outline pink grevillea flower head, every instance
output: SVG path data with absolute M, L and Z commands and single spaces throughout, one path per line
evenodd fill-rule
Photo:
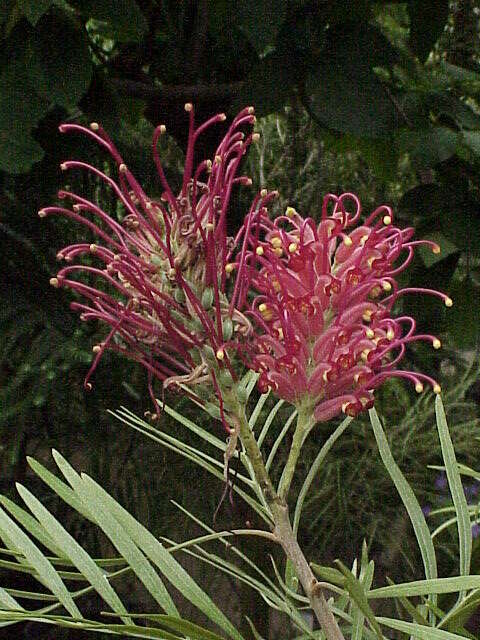
M 270 388 L 280 397 L 295 404 L 310 404 L 317 420 L 325 421 L 343 412 L 351 417 L 372 406 L 375 389 L 390 377 L 404 378 L 412 382 L 419 393 L 427 382 L 437 394 L 441 391 L 438 383 L 425 374 L 396 368 L 409 344 L 419 340 L 430 342 L 435 349 L 440 347 L 440 341 L 433 335 L 416 334 L 416 321 L 407 315 L 394 316 L 394 304 L 406 293 L 430 294 L 439 297 L 448 307 L 453 303 L 447 295 L 433 290 L 414 288 L 400 289 L 396 279 L 412 260 L 415 246 L 426 243 L 437 254 L 441 249 L 432 241 L 412 240 L 414 229 L 394 227 L 392 209 L 383 205 L 362 221 L 360 202 L 354 194 L 346 193 L 340 196 L 329 194 L 324 198 L 320 222 L 304 218 L 291 207 L 273 221 L 261 203 L 247 217 L 236 239 L 241 248 L 230 256 L 229 270 L 237 272 L 235 291 L 230 303 L 232 308 L 246 306 L 255 329 L 243 347 L 245 363 L 260 373 L 258 385 L 262 393 Z
M 226 370 L 235 380 L 235 371 L 226 349 L 234 331 L 241 333 L 251 329 L 248 321 L 240 312 L 230 309 L 226 296 L 227 275 L 225 268 L 229 248 L 226 230 L 226 216 L 234 184 L 251 184 L 249 177 L 237 176 L 238 166 L 249 145 L 256 137 L 250 130 L 255 118 L 251 107 L 242 110 L 233 121 L 217 149 L 213 159 L 193 164 L 195 143 L 205 129 L 225 120 L 225 114 L 219 114 L 197 127 L 195 123 L 193 106 L 188 103 L 185 108 L 189 115 L 189 133 L 182 187 L 178 195 L 174 194 L 164 175 L 157 149 L 158 138 L 166 132 L 163 125 L 156 127 L 153 138 L 153 155 L 163 192 L 161 198 L 154 200 L 146 194 L 103 129 L 95 122 L 88 128 L 74 124 L 61 124 L 60 132 L 79 132 L 87 135 L 110 155 L 116 166 L 113 172 L 104 172 L 84 162 L 68 161 L 62 164 L 62 170 L 83 170 L 108 185 L 118 200 L 117 211 L 108 213 L 97 204 L 70 191 L 61 191 L 58 196 L 72 207 L 54 206 L 43 208 L 38 215 L 60 214 L 84 225 L 90 237 L 87 241 L 67 246 L 58 253 L 58 258 L 67 263 L 51 281 L 52 286 L 69 288 L 81 296 L 82 300 L 73 302 L 71 307 L 80 312 L 83 320 L 97 319 L 110 326 L 110 331 L 101 343 L 92 347 L 96 357 L 84 383 L 91 389 L 90 377 L 104 351 L 112 349 L 138 361 L 148 370 L 150 393 L 152 376 L 164 380 L 164 387 L 172 384 L 189 389 L 196 383 L 209 382 L 218 390 L 216 374 Z M 86 257 L 87 261 L 77 264 L 76 259 Z

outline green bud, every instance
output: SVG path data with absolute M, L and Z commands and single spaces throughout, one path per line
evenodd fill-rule
M 248 395 L 246 389 L 242 386 L 238 385 L 236 389 L 236 395 L 238 399 L 238 400 L 241 404 L 245 404 L 246 403 L 248 399 Z
M 225 387 L 230 387 L 233 381 L 232 377 L 230 373 L 227 369 L 222 369 L 219 374 L 218 379 L 220 386 Z
M 181 288 L 176 288 L 174 294 L 174 298 L 176 302 L 180 303 L 184 303 L 185 301 L 185 295 Z
M 161 257 L 154 253 L 153 253 L 151 254 L 150 255 L 150 259 L 153 265 L 158 266 L 160 266 L 159 267 L 163 265 L 163 260 Z
M 212 288 L 208 286 L 203 292 L 201 300 L 201 303 L 204 308 L 204 309 L 209 310 L 212 306 L 214 298 L 214 293 Z
M 221 415 L 219 407 L 214 404 L 210 402 L 207 402 L 205 406 L 206 411 L 213 417 L 217 419 L 221 419 Z
M 227 316 L 228 317 L 224 318 L 222 323 L 223 333 L 224 340 L 226 341 L 230 340 L 233 334 L 233 322 L 231 318 Z

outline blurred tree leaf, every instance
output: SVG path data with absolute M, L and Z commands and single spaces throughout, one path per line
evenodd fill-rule
M 237 14 L 237 24 L 240 30 L 246 35 L 258 54 L 264 53 L 267 47 L 273 45 L 286 15 L 287 4 L 286 0 L 241 0 L 235 4 L 235 10 Z
M 430 247 L 424 246 L 418 246 L 418 252 L 423 262 L 427 268 L 429 268 L 438 262 L 444 259 L 451 254 L 458 252 L 458 247 L 454 244 L 442 233 L 437 231 L 429 234 L 422 234 L 422 239 L 431 240 L 440 246 L 441 252 L 438 254 L 433 253 Z
M 310 73 L 306 83 L 306 94 L 311 98 L 310 107 L 313 113 L 325 126 L 343 132 L 353 133 L 358 136 L 374 137 L 387 135 L 397 124 L 397 115 L 394 102 L 371 67 L 389 65 L 397 59 L 397 54 L 386 38 L 376 29 L 367 25 L 354 25 L 348 24 L 331 30 L 323 53 L 315 70 Z
M 47 112 L 49 107 L 49 103 L 36 93 L 34 82 L 29 78 L 27 69 L 19 62 L 13 62 L 0 76 L 0 85 L 3 89 L 0 93 L 0 169 L 14 173 L 22 173 L 28 171 L 34 163 L 42 158 L 43 152 L 39 144 L 31 137 L 30 132 Z
M 410 19 L 410 46 L 416 55 L 424 62 L 438 39 L 442 33 L 448 18 L 449 7 L 448 0 L 411 0 L 408 4 L 408 12 Z
M 109 37 L 119 42 L 140 42 L 148 29 L 148 23 L 138 4 L 133 0 L 71 0 L 70 3 L 81 12 L 84 17 L 92 18 L 105 24 L 95 26 L 95 31 L 99 32 L 105 37 Z
M 44 88 L 53 103 L 69 108 L 75 106 L 88 89 L 92 76 L 92 66 L 87 41 L 84 35 L 70 17 L 63 12 L 58 11 L 50 13 L 42 18 L 38 25 L 38 35 L 37 39 L 38 55 L 43 74 Z
M 479 325 L 480 311 L 480 288 L 472 282 L 472 278 L 468 276 L 461 281 L 456 282 L 451 288 L 449 293 L 454 302 L 453 306 L 446 315 L 447 330 L 453 342 L 457 348 L 474 348 L 478 344 L 480 323 Z
M 432 168 L 437 164 L 448 159 L 455 153 L 458 140 L 458 134 L 447 127 L 431 127 L 420 130 L 404 130 L 397 138 L 398 142 L 400 146 L 404 151 L 409 153 L 415 165 L 419 168 Z
M 256 65 L 248 77 L 243 88 L 232 106 L 232 111 L 235 112 L 247 104 L 252 104 L 258 116 L 263 116 L 275 111 L 279 111 L 287 101 L 293 90 L 294 85 L 300 70 L 295 66 L 291 56 L 284 56 L 279 52 L 275 52 L 267 56 Z
M 463 132 L 463 139 L 465 143 L 468 147 L 475 155 L 480 156 L 480 131 L 471 131 L 467 132 Z
M 428 106 L 430 110 L 434 111 L 437 116 L 446 116 L 452 120 L 457 126 L 463 129 L 476 129 L 480 128 L 480 115 L 474 111 L 470 106 L 453 95 L 444 93 L 437 93 L 431 95 L 428 100 Z
M 463 202 L 459 200 L 456 207 L 445 208 L 440 218 L 441 226 L 444 235 L 460 249 L 476 255 L 480 255 L 480 226 L 479 203 L 471 201 Z
M 56 4 L 56 0 L 17 0 L 17 4 L 22 14 L 28 19 L 31 24 L 35 26 L 41 17 L 49 10 L 52 5 Z

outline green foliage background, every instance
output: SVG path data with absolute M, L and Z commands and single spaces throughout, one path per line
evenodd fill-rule
M 69 296 L 52 290 L 47 281 L 54 272 L 56 250 L 74 240 L 78 231 L 61 220 L 39 221 L 35 211 L 55 201 L 58 188 L 66 186 L 58 164 L 69 157 L 86 158 L 95 165 L 107 160 L 80 137 L 58 135 L 58 123 L 99 121 L 107 129 L 148 192 L 154 195 L 159 188 L 150 154 L 151 127 L 164 121 L 171 136 L 163 148 L 168 177 L 178 180 L 186 134 L 185 101 L 194 101 L 199 120 L 223 110 L 230 115 L 245 104 L 255 104 L 262 138 L 246 163 L 256 187 L 267 185 L 280 191 L 280 208 L 289 203 L 315 218 L 324 192 L 354 191 L 360 196 L 366 210 L 385 201 L 394 205 L 401 223 L 415 225 L 419 236 L 434 238 L 442 247 L 441 256 L 420 252 L 408 275 L 417 284 L 450 291 L 456 305 L 447 313 L 413 299 L 404 307 L 447 344 L 442 354 L 413 350 L 408 358 L 453 388 L 465 371 L 464 356 L 475 362 L 451 406 L 456 444 L 462 461 L 479 464 L 471 439 L 478 432 L 476 375 L 480 305 L 480 129 L 479 2 L 472 0 L 410 0 L 406 2 L 275 0 L 162 0 L 4 0 L 0 4 L 0 208 L 0 452 L 2 467 L 0 482 L 4 491 L 26 475 L 25 453 L 42 455 L 52 446 L 87 459 L 91 470 L 117 487 L 117 497 L 164 529 L 182 527 L 166 500 L 181 494 L 193 512 L 196 505 L 210 519 L 221 495 L 221 487 L 198 475 L 201 495 L 189 489 L 189 468 L 172 456 L 163 456 L 112 421 L 105 411 L 125 403 L 138 414 L 148 408 L 144 374 L 128 363 L 106 356 L 96 374 L 93 394 L 85 395 L 82 384 L 100 328 L 84 326 L 69 311 Z M 386 524 L 394 518 L 399 504 L 388 502 L 388 483 L 376 461 L 364 470 L 375 442 L 360 422 L 347 446 L 336 452 L 311 507 L 311 525 L 304 534 L 313 551 L 344 556 L 345 530 L 353 558 L 363 535 L 374 535 L 387 573 L 402 555 L 405 569 L 416 575 L 407 542 L 392 556 Z M 406 470 L 428 502 L 433 490 L 434 474 L 424 475 L 425 464 L 438 462 L 427 428 L 432 405 L 417 405 L 406 390 L 393 384 L 380 396 L 380 409 L 399 430 L 391 434 L 393 450 L 403 451 Z M 69 187 L 93 194 L 108 211 L 112 197 L 96 183 L 69 177 Z M 232 232 L 243 214 L 251 193 L 236 193 L 230 223 Z M 244 521 L 247 516 L 237 504 L 232 513 L 221 511 L 222 524 Z M 208 134 L 202 141 L 199 157 L 212 154 L 216 140 Z M 406 423 L 404 416 L 413 405 L 422 410 L 422 418 Z M 370 490 L 368 497 L 353 486 L 360 472 Z M 445 543 L 445 566 L 448 570 L 449 540 Z M 164 428 L 176 429 L 164 416 Z M 254 607 L 242 595 L 243 608 Z

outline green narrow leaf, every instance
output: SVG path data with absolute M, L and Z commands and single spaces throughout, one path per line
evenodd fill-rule
M 452 593 L 469 589 L 476 589 L 480 588 L 480 575 L 472 575 L 470 576 L 463 576 L 422 580 L 382 587 L 371 590 L 368 595 L 369 598 L 392 598 L 403 597 L 424 596 L 430 594 L 437 594 Z
M 340 560 L 336 560 L 335 563 L 340 569 L 345 578 L 345 587 L 356 604 L 362 613 L 367 619 L 375 632 L 379 640 L 383 640 L 383 636 L 380 627 L 368 602 L 364 587 L 362 584 L 354 575 Z
M 71 615 L 75 618 L 82 618 L 81 614 L 61 578 L 51 563 L 42 553 L 23 531 L 8 515 L 0 506 L 0 535 L 4 533 L 8 539 L 15 541 L 15 549 L 21 551 L 27 560 L 38 573 L 40 579 L 60 601 Z
M 38 541 L 48 549 L 56 556 L 60 557 L 65 557 L 61 550 L 54 542 L 51 538 L 33 517 L 5 496 L 0 496 L 0 502 L 26 530 L 30 535 L 35 537 Z
M 318 473 L 323 462 L 329 452 L 337 440 L 343 433 L 352 421 L 354 419 L 347 416 L 329 437 L 320 450 L 315 459 L 299 492 L 295 509 L 293 525 L 293 530 L 296 535 L 297 534 L 304 501 L 313 481 Z
M 359 581 L 364 591 L 368 593 L 372 584 L 374 573 L 374 564 L 373 559 L 371 562 L 364 564 L 364 560 L 366 553 L 366 545 L 364 544 L 362 551 L 362 561 Z M 364 624 L 365 614 L 358 605 L 354 605 L 352 613 L 352 629 L 351 640 L 362 640 Z
M 81 478 L 58 452 L 53 451 L 54 458 L 63 474 L 86 503 L 95 504 L 95 513 L 99 525 L 137 573 L 141 567 L 143 579 L 147 579 L 147 567 L 144 553 L 160 570 L 171 583 L 182 592 L 185 597 L 236 640 L 243 640 L 240 634 L 204 591 L 199 587 L 191 577 L 154 536 L 92 479 L 83 473 Z M 168 613 L 175 615 L 176 610 L 172 601 L 170 606 L 165 602 L 163 606 Z M 157 580 L 157 589 L 165 588 L 155 573 Z M 157 591 L 154 595 L 158 599 L 160 595 Z M 147 563 L 149 568 L 153 571 L 151 565 Z M 167 609 L 173 606 L 174 611 Z M 153 579 L 150 573 L 148 578 Z M 139 553 L 140 548 L 143 553 Z
M 132 539 L 146 555 L 158 568 L 171 583 L 193 604 L 212 620 L 221 627 L 233 638 L 237 640 L 242 640 L 242 637 L 225 615 L 220 611 L 210 598 L 196 583 L 175 558 L 173 558 L 159 541 L 142 525 L 137 521 L 102 488 L 93 479 L 82 473 L 82 479 L 91 498 L 101 502 L 104 507 L 118 522 L 121 527 L 130 535 Z
M 465 640 L 465 636 L 441 630 L 434 627 L 427 627 L 413 623 L 382 617 L 376 617 L 377 621 L 381 624 L 402 632 L 420 640 Z
M 16 610 L 25 610 L 4 588 L 0 587 L 0 607 L 2 608 Z
M 128 563 L 139 579 L 148 591 L 165 612 L 175 616 L 178 612 L 171 598 L 162 581 L 140 549 L 137 540 L 132 539 L 127 528 L 122 526 L 114 516 L 109 508 L 109 501 L 120 507 L 105 491 L 100 492 L 92 490 L 92 485 L 87 476 L 79 475 L 55 449 L 52 453 L 59 468 L 82 501 L 91 508 L 97 524 Z
M 63 482 L 56 476 L 44 467 L 37 461 L 31 457 L 27 457 L 27 461 L 32 471 L 42 479 L 45 483 L 48 486 L 73 509 L 87 519 L 93 522 L 93 518 L 89 510 L 85 508 L 82 502 L 75 494 L 70 487 Z
M 369 410 L 370 419 L 376 440 L 380 456 L 399 494 L 411 520 L 420 550 L 424 566 L 425 574 L 428 579 L 433 579 L 437 577 L 437 567 L 435 551 L 431 538 L 429 529 L 420 505 L 417 500 L 414 493 L 394 459 L 392 454 L 386 437 L 375 409 L 374 408 Z
M 112 609 L 116 613 L 123 617 L 123 622 L 132 623 L 120 599 L 108 581 L 107 577 L 78 543 L 39 501 L 30 491 L 18 483 L 17 490 L 25 503 L 43 526 L 49 535 L 62 550 L 62 556 L 68 557 L 79 571 L 87 579 L 97 592 Z
M 459 541 L 460 561 L 460 571 L 461 575 L 465 576 L 469 575 L 472 549 L 472 536 L 470 518 L 466 499 L 460 475 L 457 464 L 456 458 L 447 423 L 444 408 L 440 395 L 437 395 L 435 402 L 436 419 L 448 483 L 457 515 L 457 521 Z
M 277 414 L 279 409 L 281 408 L 284 403 L 284 399 L 280 399 L 274 406 L 267 417 L 265 421 L 257 441 L 258 447 L 261 448 L 264 440 L 268 433 L 270 427 Z

